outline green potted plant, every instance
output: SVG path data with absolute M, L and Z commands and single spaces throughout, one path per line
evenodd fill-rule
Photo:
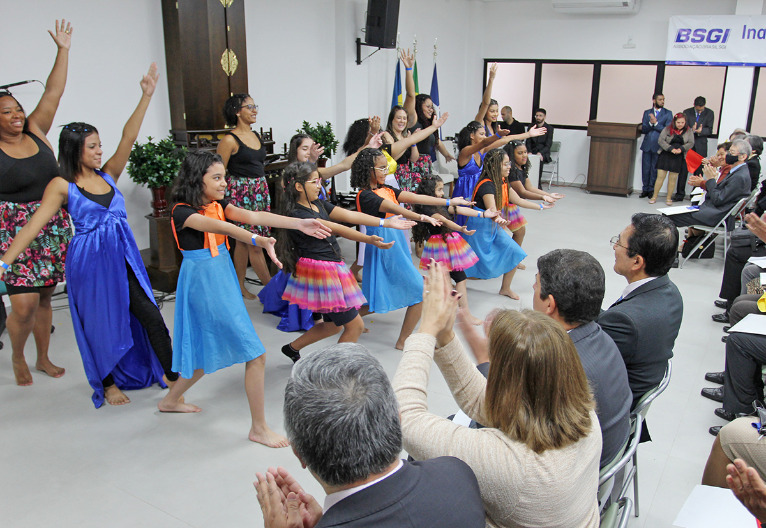
M 327 158 L 333 155 L 338 146 L 338 142 L 332 129 L 332 125 L 329 121 L 324 124 L 316 123 L 316 126 L 312 126 L 308 121 L 303 121 L 302 128 L 296 130 L 297 133 L 305 133 L 324 148 L 324 153 L 320 159 L 325 161 L 317 165 L 324 166 Z
M 177 174 L 181 164 L 187 153 L 187 148 L 176 146 L 171 135 L 158 141 L 149 136 L 146 143 L 135 142 L 130 155 L 127 170 L 131 178 L 135 183 L 149 187 L 152 191 L 153 198 L 152 203 L 153 211 L 152 215 L 156 217 L 168 216 L 168 205 L 165 195 L 167 188 L 171 185 Z

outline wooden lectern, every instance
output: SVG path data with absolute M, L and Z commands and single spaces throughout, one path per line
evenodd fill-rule
M 588 172 L 586 190 L 590 192 L 629 195 L 633 190 L 632 186 L 637 142 L 636 140 L 640 135 L 640 125 L 620 123 L 602 122 L 591 120 L 588 124 L 587 134 L 591 137 Z

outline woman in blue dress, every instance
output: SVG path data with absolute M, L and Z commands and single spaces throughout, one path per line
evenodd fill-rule
M 508 130 L 499 130 L 496 135 L 487 136 L 485 127 L 477 121 L 472 121 L 458 133 L 457 142 L 459 151 L 458 158 L 458 178 L 453 189 L 453 196 L 468 197 L 472 196 L 482 171 L 484 156 L 489 150 L 501 147 L 513 140 L 523 139 L 544 134 L 546 129 L 533 129 L 523 134 L 510 135 Z M 455 215 L 455 222 L 460 226 L 466 225 L 466 217 L 462 215 Z
M 53 179 L 46 189 L 39 209 L 17 235 L 0 262 L 0 273 L 13 262 L 55 213 L 65 204 L 74 221 L 76 233 L 69 246 L 66 267 L 67 288 L 74 330 L 87 378 L 93 390 L 92 400 L 98 409 L 105 401 L 113 405 L 127 404 L 130 400 L 121 390 L 145 388 L 155 383 L 174 382 L 178 376 L 172 370 L 172 347 L 168 332 L 156 303 L 140 254 L 127 221 L 124 198 L 115 184 L 125 166 L 156 86 L 157 66 L 153 64 L 140 83 L 142 95 L 137 107 L 126 123 L 117 151 L 105 164 L 101 163 L 102 151 L 98 133 L 94 126 L 83 123 L 71 123 L 64 126 L 59 139 L 59 160 L 60 176 Z

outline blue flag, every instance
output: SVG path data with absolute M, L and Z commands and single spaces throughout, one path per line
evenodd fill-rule
M 393 91 L 391 107 L 403 105 L 402 92 L 402 87 L 400 71 L 400 60 L 397 60 L 395 71 Z
M 432 79 L 431 86 L 430 96 L 436 112 L 439 112 L 439 105 L 440 107 L 437 75 L 437 69 L 436 62 L 434 62 L 434 67 Z M 440 127 L 439 132 L 439 138 L 442 139 L 442 132 Z

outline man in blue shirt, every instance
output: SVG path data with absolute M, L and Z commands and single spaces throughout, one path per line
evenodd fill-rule
M 642 191 L 639 197 L 643 198 L 652 196 L 657 175 L 656 165 L 659 154 L 658 138 L 662 130 L 669 125 L 672 119 L 672 112 L 664 107 L 665 99 L 664 95 L 660 93 L 653 94 L 653 103 L 652 107 L 644 112 L 642 120 L 641 131 L 645 136 L 640 148 L 642 152 Z

